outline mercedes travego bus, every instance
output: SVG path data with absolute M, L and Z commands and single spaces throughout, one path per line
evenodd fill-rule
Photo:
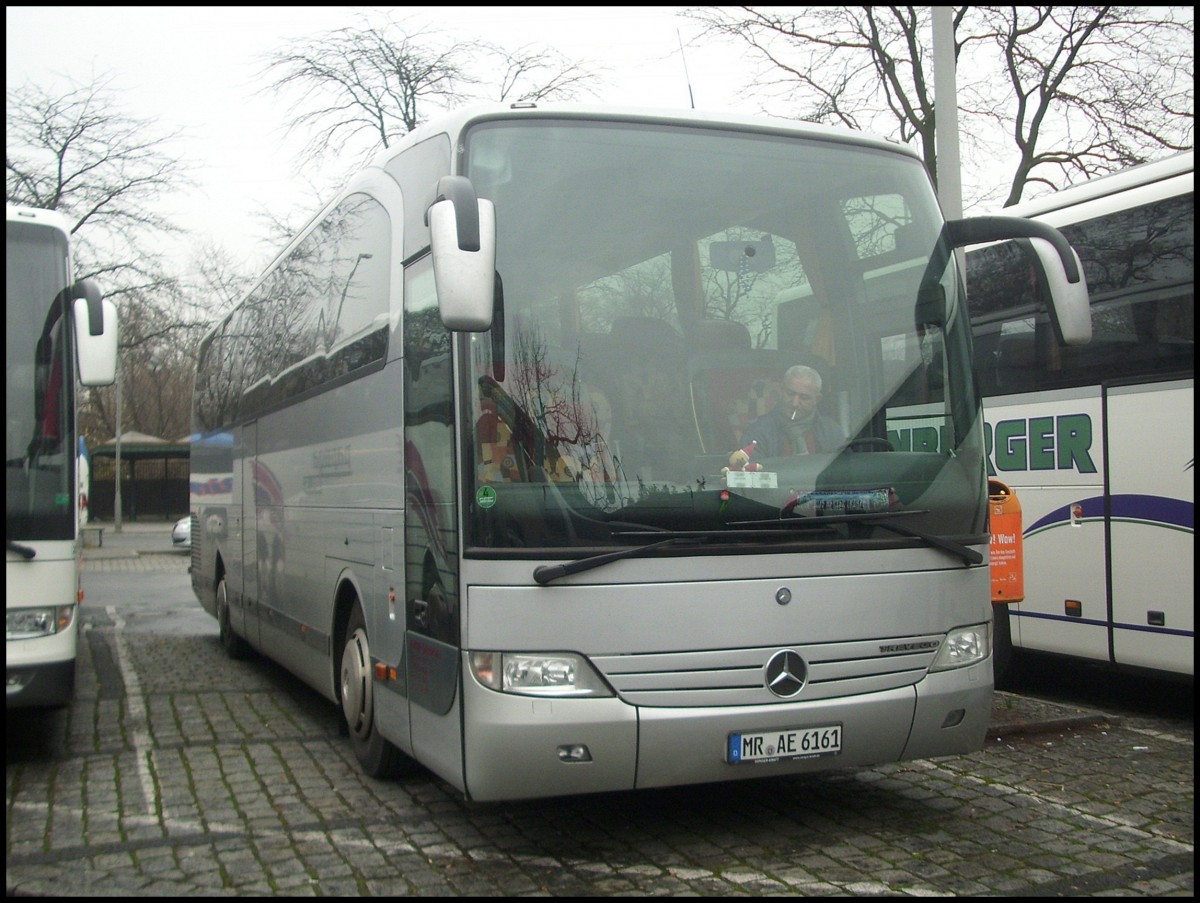
M 1073 252 L 1054 228 L 1017 219 L 944 221 L 923 164 L 912 151 L 880 139 L 788 121 L 525 104 L 464 110 L 415 130 L 363 171 L 282 251 L 239 305 L 204 340 L 196 377 L 192 458 L 193 586 L 232 655 L 255 650 L 276 660 L 341 707 L 350 741 L 366 773 L 382 777 L 415 760 L 475 800 L 511 799 L 774 776 L 978 750 L 988 725 L 993 688 L 984 429 L 955 247 L 1005 238 L 1029 238 L 1066 341 L 1088 340 L 1087 295 Z M 797 418 L 789 367 L 806 365 L 808 408 Z M 793 443 L 755 445 L 749 431 L 772 421 Z M 807 448 L 806 420 L 819 414 L 831 443 Z
M 69 221 L 54 211 L 6 205 L 6 708 L 55 707 L 68 704 L 73 693 L 79 629 L 80 575 L 80 516 L 76 417 L 78 386 L 109 385 L 115 379 L 117 347 L 116 309 L 89 278 L 74 282 Z

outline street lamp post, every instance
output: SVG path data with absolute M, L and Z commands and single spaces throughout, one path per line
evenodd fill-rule
M 122 468 L 121 445 L 122 423 L 122 398 L 123 392 L 122 381 L 123 371 L 119 352 L 117 358 L 115 389 L 116 396 L 115 401 L 115 460 L 114 513 L 114 532 L 119 534 L 122 530 L 122 494 L 121 490 Z

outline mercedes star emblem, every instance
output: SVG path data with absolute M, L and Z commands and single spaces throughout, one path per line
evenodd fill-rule
M 807 676 L 807 667 L 802 657 L 796 652 L 789 649 L 775 653 L 768 661 L 765 668 L 765 685 L 772 693 L 782 698 L 790 698 L 795 696 L 803 689 Z

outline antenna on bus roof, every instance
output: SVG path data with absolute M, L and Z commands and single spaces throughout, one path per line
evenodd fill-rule
M 687 83 L 691 108 L 695 109 L 694 97 L 692 91 L 692 87 L 690 83 L 690 76 L 688 72 L 681 35 L 679 29 L 677 29 L 677 38 L 679 42 L 683 64 L 685 72 L 685 79 Z

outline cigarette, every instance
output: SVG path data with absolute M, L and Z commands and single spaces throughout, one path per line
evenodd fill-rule
M 794 409 L 790 419 L 794 422 L 795 418 L 797 411 L 795 410 Z

